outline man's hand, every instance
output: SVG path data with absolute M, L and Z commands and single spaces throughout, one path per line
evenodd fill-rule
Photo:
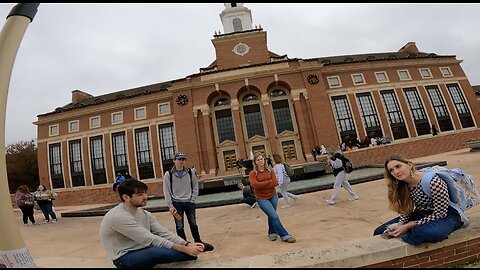
M 196 256 L 204 250 L 204 246 L 203 243 L 188 243 L 187 246 L 179 244 L 174 244 L 173 247 L 175 249 L 191 256 Z
M 170 208 L 169 209 L 170 213 L 172 214 L 176 212 L 177 212 L 176 208 L 172 207 Z
M 410 222 L 405 224 L 400 224 L 400 223 L 395 227 L 391 229 L 387 229 L 392 236 L 397 237 L 398 237 L 405 234 L 412 228 L 416 226 L 416 223 L 414 222 Z

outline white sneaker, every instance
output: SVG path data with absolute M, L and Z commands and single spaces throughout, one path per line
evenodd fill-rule
M 282 209 L 290 207 L 290 204 L 284 204 L 286 205 L 282 205 L 280 208 Z
M 249 207 L 251 208 L 255 208 L 258 204 L 258 202 L 254 202 L 256 203 L 252 204 L 253 205 Z
M 359 199 L 359 197 L 360 196 L 356 195 L 351 197 L 347 200 L 350 201 L 354 201 Z
M 45 224 L 49 222 L 50 221 L 44 220 L 43 223 Z
M 326 203 L 330 205 L 334 205 L 335 203 L 335 201 L 330 199 L 324 201 L 326 202 Z
M 296 201 L 299 199 L 299 195 L 294 195 L 293 200 Z
M 59 220 L 55 219 L 50 222 L 52 223 L 57 223 L 58 221 Z

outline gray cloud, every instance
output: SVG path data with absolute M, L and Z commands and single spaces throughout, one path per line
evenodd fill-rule
M 197 72 L 215 60 L 215 52 L 211 40 L 215 31 L 223 30 L 219 15 L 224 8 L 222 3 L 210 4 L 40 4 L 38 12 L 26 32 L 18 53 L 12 74 L 8 98 L 6 125 L 6 144 L 36 138 L 36 126 L 31 123 L 37 120 L 37 115 L 49 112 L 70 102 L 72 90 L 78 89 L 96 95 L 181 78 Z M 415 41 L 420 51 L 457 56 L 472 85 L 480 84 L 480 37 L 476 30 L 480 25 L 480 4 L 251 4 L 243 4 L 252 10 L 253 24 L 260 25 L 267 33 L 269 50 L 281 55 L 286 54 L 291 58 L 310 58 L 341 55 L 396 51 L 409 41 Z M 0 4 L 0 13 L 5 19 L 15 3 Z

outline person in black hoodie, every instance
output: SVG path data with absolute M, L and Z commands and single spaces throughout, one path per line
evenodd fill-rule
M 346 174 L 345 170 L 343 166 L 344 162 L 343 161 L 343 157 L 342 152 L 338 151 L 333 154 L 332 158 L 327 159 L 328 165 L 332 166 L 333 172 L 334 177 L 335 175 L 335 180 L 333 188 L 334 189 L 330 199 L 325 200 L 327 204 L 332 205 L 336 204 L 336 198 L 341 186 L 342 186 L 349 192 L 350 196 L 349 201 L 353 201 L 359 199 L 359 197 L 353 189 L 349 182 L 346 179 Z

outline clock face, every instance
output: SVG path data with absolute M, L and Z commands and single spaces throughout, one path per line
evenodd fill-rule
M 188 102 L 188 97 L 185 95 L 179 95 L 176 100 L 177 104 L 181 106 L 186 105 Z
M 238 55 L 242 56 L 248 53 L 250 49 L 251 48 L 247 45 L 242 43 L 239 43 L 234 47 L 233 52 Z

